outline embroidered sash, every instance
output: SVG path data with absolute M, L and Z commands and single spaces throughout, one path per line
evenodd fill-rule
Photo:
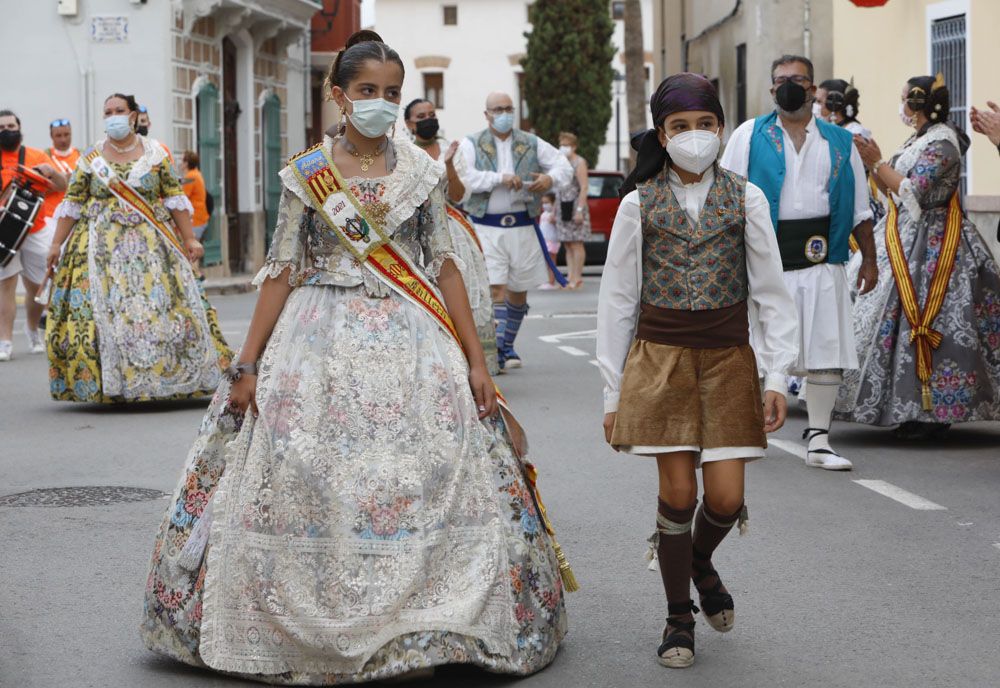
M 138 213 L 166 239 L 168 243 L 184 255 L 185 253 L 174 230 L 157 217 L 152 207 L 143 196 L 124 180 L 120 178 L 110 164 L 103 158 L 95 146 L 84 158 L 91 169 L 92 174 L 107 187 L 110 192 L 127 208 Z
M 904 314 L 911 327 L 910 340 L 917 350 L 917 374 L 922 384 L 922 405 L 924 410 L 929 411 L 933 408 L 930 380 L 932 373 L 932 350 L 939 347 L 943 338 L 941 333 L 931 327 L 942 306 L 954 265 L 961 233 L 961 225 L 963 217 L 957 191 L 952 197 L 949 204 L 941 251 L 930 283 L 925 304 L 921 309 L 902 245 L 898 224 L 898 209 L 890 195 L 886 227 L 886 248 Z
M 461 340 L 446 308 L 422 271 L 395 246 L 381 225 L 372 221 L 366 214 L 364 208 L 349 188 L 321 142 L 291 158 L 288 164 L 309 200 L 309 204 L 356 259 L 384 283 L 432 317 L 437 324 L 461 346 Z

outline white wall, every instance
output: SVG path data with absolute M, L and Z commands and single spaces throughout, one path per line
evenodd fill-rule
M 171 11 L 170 3 L 162 0 L 135 5 L 128 0 L 79 0 L 77 17 L 60 17 L 55 0 L 4 1 L 8 13 L 0 24 L 0 64 L 4 65 L 0 108 L 11 108 L 20 116 L 27 146 L 49 147 L 48 124 L 54 119 L 68 117 L 73 125 L 75 146 L 85 149 L 103 133 L 102 105 L 106 96 L 114 92 L 133 94 L 150 109 L 153 123 L 153 135 L 169 139 L 172 116 L 168 110 L 173 80 L 169 72 Z M 106 44 L 93 42 L 90 37 L 91 17 L 101 15 L 128 16 L 129 37 L 126 43 Z
M 399 52 L 407 69 L 402 101 L 404 105 L 413 99 L 424 95 L 421 71 L 416 68 L 414 60 L 422 56 L 439 56 L 452 58 L 448 68 L 431 67 L 423 71 L 444 73 L 444 106 L 438 113 L 443 135 L 454 140 L 486 127 L 483 113 L 486 95 L 495 90 L 508 92 L 517 104 L 517 74 L 522 68 L 510 64 L 509 56 L 524 53 L 526 48 L 525 32 L 531 30 L 527 18 L 528 0 L 377 0 L 377 15 L 375 29 L 389 45 Z M 615 121 L 613 111 L 607 134 L 607 142 L 601 149 L 597 167 L 607 169 L 615 168 Z M 643 0 L 644 48 L 651 52 L 653 43 L 653 21 L 651 0 Z M 445 3 L 458 6 L 458 23 L 454 26 L 444 26 L 442 7 Z M 627 156 L 628 132 L 625 102 L 622 98 L 622 153 Z M 613 40 L 620 52 L 623 48 L 623 22 L 617 20 Z M 612 66 L 624 74 L 624 64 L 617 55 Z

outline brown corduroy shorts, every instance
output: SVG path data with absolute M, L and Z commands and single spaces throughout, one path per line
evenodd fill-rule
M 629 353 L 623 373 L 618 410 L 611 443 L 615 448 L 640 446 L 681 447 L 697 447 L 703 450 L 734 447 L 767 447 L 763 426 L 762 399 L 755 356 L 749 345 L 719 348 L 693 348 L 672 346 L 636 339 Z

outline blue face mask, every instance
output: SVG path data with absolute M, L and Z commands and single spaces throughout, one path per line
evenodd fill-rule
M 118 140 L 126 138 L 132 130 L 128 115 L 113 115 L 105 118 L 105 131 L 111 139 Z
M 367 138 L 377 138 L 386 134 L 395 122 L 398 116 L 399 105 L 380 98 L 351 100 L 345 96 L 346 100 L 352 104 L 354 110 L 348 116 L 351 122 L 358 131 Z
M 493 117 L 493 127 L 498 133 L 505 134 L 512 130 L 514 121 L 514 117 L 512 113 L 501 113 Z

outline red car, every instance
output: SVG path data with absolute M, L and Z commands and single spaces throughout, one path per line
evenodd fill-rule
M 587 264 L 603 264 L 606 257 L 607 246 L 616 214 L 620 203 L 619 191 L 624 181 L 624 174 L 617 171 L 589 170 L 588 175 L 588 204 L 591 222 L 591 236 L 585 243 Z

